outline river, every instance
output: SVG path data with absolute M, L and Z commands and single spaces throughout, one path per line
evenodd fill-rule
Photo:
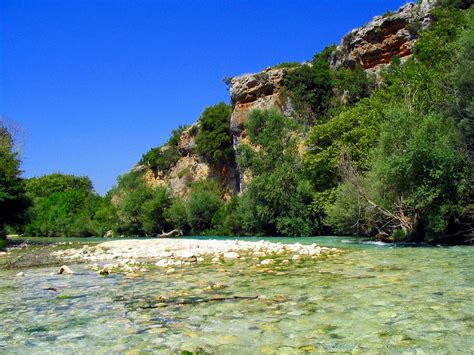
M 100 276 L 80 265 L 71 265 L 77 273 L 70 276 L 56 275 L 57 267 L 26 269 L 24 278 L 15 276 L 19 270 L 0 270 L 0 353 L 122 353 L 138 351 L 163 352 L 194 352 L 232 354 L 324 352 L 383 353 L 474 353 L 474 290 L 473 285 L 474 247 L 428 247 L 414 246 L 396 247 L 349 238 L 316 237 L 312 238 L 277 238 L 279 242 L 315 243 L 342 249 L 344 254 L 326 259 L 313 260 L 261 269 L 251 260 L 224 263 L 220 265 L 206 264 L 184 268 L 172 276 L 160 272 L 149 272 L 138 278 L 127 278 L 121 275 Z M 160 297 L 190 301 L 191 304 L 177 305 L 148 309 L 147 305 L 159 303 Z M 194 303 L 198 300 L 221 299 L 235 296 L 259 298 Z

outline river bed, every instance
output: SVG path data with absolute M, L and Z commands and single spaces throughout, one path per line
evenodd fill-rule
M 370 352 L 469 353 L 474 351 L 474 290 L 473 285 L 474 247 L 393 247 L 381 244 L 362 243 L 356 238 L 278 238 L 279 242 L 297 242 L 340 248 L 345 252 L 340 255 L 259 269 L 252 260 L 229 261 L 219 264 L 201 264 L 179 269 L 171 276 L 157 270 L 132 278 L 119 274 L 101 276 L 79 264 L 70 266 L 77 272 L 73 275 L 57 275 L 57 267 L 26 269 L 24 278 L 15 276 L 19 270 L 0 270 L 0 353 L 122 353 L 138 351 L 153 352 L 259 353 L 344 352 L 363 353 Z M 173 300 L 177 303 L 159 303 L 163 299 Z M 224 300 L 235 296 L 249 299 Z

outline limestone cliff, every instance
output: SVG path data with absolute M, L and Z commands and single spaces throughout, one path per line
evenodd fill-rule
M 197 153 L 195 139 L 198 132 L 198 124 L 193 124 L 187 128 L 182 132 L 178 146 L 179 159 L 169 170 L 163 171 L 155 171 L 144 166 L 137 166 L 135 169 L 141 170 L 147 184 L 151 186 L 163 186 L 168 187 L 174 196 L 185 197 L 189 194 L 191 185 L 196 181 L 209 180 L 215 180 L 222 188 L 224 199 L 228 199 L 236 190 L 236 174 L 234 166 L 227 166 L 224 168 L 218 169 L 206 159 Z
M 360 28 L 354 29 L 343 38 L 340 44 L 333 53 L 330 60 L 332 65 L 335 67 L 343 66 L 353 68 L 359 65 L 366 69 L 377 69 L 380 65 L 389 63 L 393 56 L 398 55 L 401 59 L 412 54 L 413 46 L 418 36 L 418 31 L 423 29 L 430 25 L 431 19 L 430 14 L 434 6 L 434 0 L 423 0 L 419 5 L 409 3 L 400 8 L 397 12 L 375 17 L 372 21 Z
M 353 30 L 343 38 L 340 44 L 330 56 L 330 63 L 336 68 L 341 66 L 353 68 L 359 65 L 368 70 L 375 71 L 382 65 L 389 63 L 393 56 L 397 55 L 403 58 L 411 55 L 414 44 L 418 36 L 418 31 L 427 27 L 431 22 L 430 14 L 434 6 L 434 0 L 423 0 L 419 5 L 409 3 L 400 8 L 397 12 L 375 17 L 372 21 L 362 27 Z M 135 169 L 141 169 L 148 184 L 152 186 L 168 186 L 175 196 L 187 197 L 193 182 L 201 180 L 212 179 L 218 181 L 226 199 L 233 193 L 243 191 L 250 178 L 250 173 L 240 171 L 236 164 L 218 170 L 208 161 L 197 153 L 195 139 L 199 129 L 198 124 L 194 124 L 182 132 L 178 147 L 179 159 L 168 171 L 155 171 L 139 166 Z M 284 114 L 291 116 L 293 109 L 288 97 L 283 93 L 283 80 L 287 69 L 268 68 L 261 72 L 237 76 L 230 79 L 229 84 L 230 97 L 233 110 L 229 121 L 235 155 L 239 145 L 248 142 L 245 130 L 245 123 L 251 110 L 275 108 Z

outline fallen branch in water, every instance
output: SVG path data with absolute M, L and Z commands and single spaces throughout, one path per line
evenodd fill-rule
M 258 296 L 234 296 L 232 297 L 219 297 L 204 299 L 191 299 L 167 301 L 156 304 L 145 305 L 137 307 L 143 309 L 151 309 L 167 307 L 171 306 L 190 305 L 212 302 L 237 301 L 238 300 L 253 300 L 258 298 Z

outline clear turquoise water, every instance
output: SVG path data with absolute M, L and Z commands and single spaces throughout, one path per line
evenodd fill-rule
M 282 242 L 316 243 L 345 249 L 345 254 L 325 260 L 310 260 L 300 263 L 260 270 L 252 260 L 216 265 L 205 264 L 178 269 L 175 275 L 167 276 L 161 271 L 152 271 L 139 278 L 126 278 L 120 275 L 101 277 L 77 265 L 71 267 L 79 273 L 72 276 L 55 275 L 56 268 L 25 269 L 26 277 L 15 277 L 16 271 L 0 271 L 0 353 L 122 353 L 138 351 L 164 352 L 197 351 L 232 354 L 322 352 L 385 353 L 474 353 L 474 306 L 473 247 L 393 247 L 366 243 L 348 238 L 277 238 Z M 158 303 L 160 295 L 174 301 L 235 296 L 259 296 L 259 299 L 222 302 L 211 302 L 151 309 L 139 308 L 145 305 Z M 225 288 L 208 287 L 215 283 L 223 284 Z M 55 287 L 58 292 L 46 289 Z

